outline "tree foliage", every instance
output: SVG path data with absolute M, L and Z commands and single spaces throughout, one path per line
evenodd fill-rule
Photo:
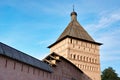
M 115 71 L 112 67 L 109 67 L 107 68 L 103 71 L 101 76 L 102 78 L 102 80 L 120 80 L 120 79 Z

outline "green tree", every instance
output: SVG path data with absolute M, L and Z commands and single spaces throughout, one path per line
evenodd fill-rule
M 115 71 L 112 67 L 109 67 L 107 68 L 103 71 L 101 76 L 102 78 L 102 80 L 120 80 L 120 79 Z

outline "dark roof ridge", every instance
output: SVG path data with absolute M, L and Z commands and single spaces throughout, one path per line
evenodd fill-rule
M 30 65 L 34 67 L 36 67 L 40 69 L 44 70 L 48 72 L 52 72 L 53 71 L 51 67 L 47 64 L 42 61 L 35 58 L 29 55 L 24 53 L 9 46 L 5 44 L 0 42 L 0 55 L 7 56 L 8 57 L 16 60 L 24 63 Z

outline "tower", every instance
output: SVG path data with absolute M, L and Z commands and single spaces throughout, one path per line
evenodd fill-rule
M 79 23 L 77 20 L 77 14 L 73 9 L 73 12 L 71 14 L 71 20 L 67 27 L 66 28 L 63 32 L 59 37 L 55 43 L 51 44 L 48 48 L 50 48 L 50 53 L 55 52 L 60 55 L 64 57 L 73 63 L 78 67 L 87 75 L 93 80 L 101 80 L 100 73 L 100 61 L 99 46 L 103 44 L 96 42 L 95 41 L 87 32 Z

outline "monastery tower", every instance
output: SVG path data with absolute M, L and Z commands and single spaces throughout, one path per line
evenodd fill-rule
M 73 12 L 71 14 L 71 21 L 63 32 L 59 37 L 56 42 L 49 46 L 50 50 L 50 53 L 54 52 L 64 57 L 73 63 L 78 67 L 87 75 L 93 80 L 101 80 L 100 72 L 101 74 L 100 67 L 100 61 L 99 46 L 103 44 L 96 42 L 95 41 L 86 31 L 79 23 L 77 20 L 77 14 L 73 9 Z

